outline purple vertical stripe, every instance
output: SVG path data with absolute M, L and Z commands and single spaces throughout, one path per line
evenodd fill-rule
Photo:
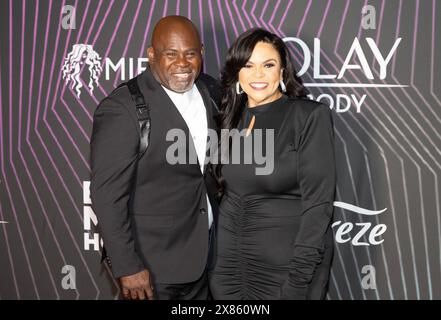
M 192 7 L 191 3 L 192 5 L 192 0 L 188 0 L 188 11 L 187 9 L 188 14 L 187 15 L 190 20 L 192 19 L 191 9 Z
M 399 4 L 397 20 L 396 27 L 396 33 L 395 38 L 397 38 L 399 37 L 400 29 L 401 13 L 402 7 L 402 0 L 399 0 Z M 396 74 L 395 73 L 396 57 L 398 55 L 394 55 L 393 59 L 392 70 L 392 75 Z
M 164 18 L 167 14 L 168 4 L 168 0 L 165 0 L 163 11 L 162 15 Z
M 300 36 L 301 30 L 302 30 L 307 17 L 310 9 L 311 8 L 312 0 L 309 0 L 302 19 L 298 29 L 297 36 L 298 37 Z
M 153 11 L 155 7 L 156 3 L 156 0 L 153 0 L 151 3 L 150 12 L 149 10 L 149 15 L 143 37 L 143 42 L 141 46 L 141 50 L 139 54 L 140 57 L 143 57 L 143 55 L 147 55 L 145 47 L 145 44 L 147 40 L 148 30 L 149 32 L 152 17 L 153 15 Z
M 129 33 L 127 39 L 126 44 L 123 50 L 122 56 L 125 57 L 127 52 L 128 46 L 131 41 L 132 36 L 134 28 L 138 19 L 139 14 L 142 3 L 140 0 L 136 9 L 135 16 L 132 21 L 132 22 Z M 117 86 L 118 78 L 121 72 L 121 69 L 120 68 L 116 74 L 115 79 L 113 83 L 114 88 L 115 87 Z M 134 76 L 136 76 L 136 72 L 134 69 Z M 135 59 L 138 57 L 134 57 Z M 130 78 L 130 74 L 128 77 Z
M 210 16 L 211 24 L 212 28 L 211 32 L 213 33 L 214 37 L 213 36 L 215 49 L 217 64 L 218 68 L 222 67 L 221 66 L 220 58 L 219 54 L 219 50 L 218 46 L 217 39 L 215 31 L 216 30 L 214 22 L 213 12 L 212 7 L 212 0 L 210 0 L 208 1 Z
M 225 2 L 225 3 L 227 10 L 227 11 L 229 15 L 230 21 L 232 24 L 235 35 L 235 37 L 238 37 L 239 35 L 239 33 L 236 26 L 235 20 L 231 11 L 228 1 Z
M 317 38 L 320 38 L 321 34 L 327 18 L 331 4 L 331 0 L 328 0 L 327 5 L 325 9 L 324 17 L 322 19 L 319 29 L 317 33 Z
M 12 26 L 13 17 L 12 0 L 9 0 L 9 18 L 10 16 L 9 25 L 9 160 L 11 165 L 13 164 L 12 153 L 13 155 L 12 147 L 13 143 L 12 139 L 13 133 L 12 129 L 13 127 L 12 117 L 13 111 L 13 97 L 12 92 L 13 84 L 12 80 L 13 54 L 12 56 L 13 43 L 12 38 L 13 40 L 13 24 Z M 7 190 L 8 196 L 11 203 L 11 207 L 15 220 L 17 229 L 26 260 L 27 266 L 32 283 L 34 292 L 38 300 L 40 298 L 34 275 L 25 242 L 23 236 L 15 206 L 13 202 L 13 198 L 9 186 L 9 182 L 2 166 L 2 172 L 5 179 L 5 186 Z
M 230 47 L 230 43 L 228 35 L 228 31 L 226 26 L 222 10 L 222 7 L 220 1 L 218 0 L 217 3 L 221 20 L 222 28 L 223 28 L 223 32 L 227 46 L 228 47 Z M 217 39 L 217 30 L 214 30 L 213 34 Z M 210 5 L 211 7 L 211 2 Z
M 18 300 L 20 298 L 20 292 L 18 287 L 13 258 L 11 252 L 11 248 L 9 243 L 8 232 L 4 223 L 2 226 L 5 239 L 6 249 L 7 247 L 8 255 L 11 269 L 13 284 L 14 282 L 15 292 Z M 5 145 L 3 137 L 3 117 L 0 117 L 0 162 L 3 179 L 6 181 L 5 171 L 4 166 L 4 145 Z M 3 97 L 2 93 L 3 89 L 2 79 L 0 73 L 0 115 L 3 115 Z M 0 218 L 2 221 L 5 220 L 5 215 L 4 217 L 1 201 L 0 204 Z M 2 69 L 1 66 L 2 58 L 0 55 L 0 70 Z M 1 50 L 0 53 L 1 55 Z

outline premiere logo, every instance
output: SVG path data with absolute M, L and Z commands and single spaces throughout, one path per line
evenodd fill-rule
M 102 71 L 101 62 L 100 63 L 101 58 L 91 45 L 81 44 L 74 44 L 71 52 L 66 57 L 62 68 L 63 74 L 62 76 L 67 86 L 71 81 L 71 88 L 76 90 L 77 96 L 79 98 L 81 93 L 81 89 L 83 86 L 83 82 L 81 78 L 81 73 L 83 69 L 83 66 L 88 66 L 89 76 L 88 86 L 91 92 L 93 92 L 95 83 L 98 88 L 99 85 L 98 80 Z

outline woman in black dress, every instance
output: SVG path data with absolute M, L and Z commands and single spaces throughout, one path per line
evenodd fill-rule
M 233 162 L 231 153 L 214 169 L 219 183 L 220 210 L 217 228 L 217 240 L 214 266 L 210 273 L 210 286 L 214 299 L 325 299 L 333 250 L 333 238 L 330 224 L 332 216 L 335 186 L 335 167 L 332 117 L 329 107 L 307 99 L 305 89 L 290 60 L 288 49 L 279 37 L 263 29 L 252 29 L 241 35 L 229 50 L 222 74 L 223 93 L 221 119 L 221 129 L 242 129 L 242 147 L 247 139 L 258 138 L 256 133 L 260 130 L 265 138 L 269 129 L 274 130 L 273 148 L 273 171 L 265 174 L 256 174 L 256 169 L 263 166 L 258 161 L 244 162 L 247 149 L 241 147 L 240 163 Z M 271 147 L 264 144 L 263 148 L 271 157 Z

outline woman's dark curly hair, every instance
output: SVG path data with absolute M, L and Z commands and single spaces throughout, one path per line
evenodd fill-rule
M 242 116 L 247 99 L 246 94 L 237 95 L 236 90 L 236 83 L 238 80 L 239 71 L 244 67 L 249 60 L 257 43 L 262 42 L 270 44 L 276 49 L 279 54 L 283 71 L 283 78 L 286 88 L 285 96 L 296 98 L 305 98 L 308 93 L 301 80 L 296 74 L 296 71 L 290 57 L 289 51 L 282 39 L 278 36 L 266 30 L 259 28 L 253 28 L 240 35 L 228 51 L 224 67 L 221 73 L 222 96 L 221 105 L 221 111 L 218 119 L 220 128 L 230 130 L 237 127 Z M 222 165 L 220 164 L 215 167 L 215 177 L 218 182 L 219 188 L 217 196 L 221 198 L 224 192 L 225 186 L 225 182 L 221 171 Z

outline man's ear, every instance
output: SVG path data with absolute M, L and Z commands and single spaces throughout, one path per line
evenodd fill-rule
M 201 55 L 204 56 L 204 54 L 205 50 L 203 45 L 201 45 Z
M 147 50 L 147 55 L 149 62 L 150 63 L 154 62 L 155 58 L 155 53 L 153 47 L 149 47 Z

